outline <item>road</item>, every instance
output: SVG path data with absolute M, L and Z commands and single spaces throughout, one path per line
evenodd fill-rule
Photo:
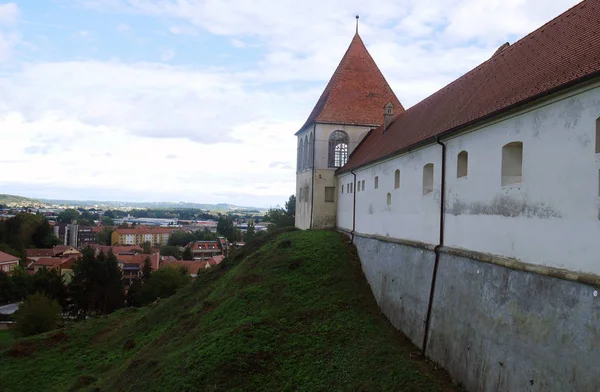
M 19 303 L 13 303 L 11 304 L 0 306 L 0 313 L 3 314 L 10 314 L 15 313 L 19 306 Z

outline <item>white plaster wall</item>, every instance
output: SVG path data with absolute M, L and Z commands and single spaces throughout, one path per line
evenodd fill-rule
M 348 231 L 352 231 L 352 216 L 353 194 L 348 192 L 348 184 L 353 182 L 353 175 L 349 173 L 344 173 L 338 177 L 337 186 L 337 195 L 338 201 L 337 205 L 338 209 L 337 218 L 337 227 Z M 342 184 L 345 192 L 341 193 Z
M 600 274 L 600 246 L 599 184 L 600 154 L 595 154 L 596 120 L 600 115 L 600 88 L 595 88 L 520 114 L 479 130 L 447 141 L 448 148 L 446 238 L 446 245 L 518 258 L 526 262 L 584 272 Z M 521 141 L 523 145 L 523 182 L 518 185 L 501 187 L 501 169 L 502 147 L 511 141 Z M 469 153 L 468 177 L 456 179 L 457 154 L 463 149 Z
M 578 271 L 600 274 L 600 210 L 599 185 L 600 154 L 595 154 L 596 120 L 600 115 L 600 87 L 595 87 L 538 107 L 524 110 L 517 115 L 506 116 L 499 122 L 445 141 L 447 147 L 445 245 L 516 258 L 525 262 Z M 356 193 L 356 232 L 366 233 L 438 244 L 441 165 L 441 146 L 432 145 L 386 161 L 357 170 L 357 181 L 366 180 L 366 190 Z M 523 182 L 517 185 L 501 187 L 501 168 L 502 146 L 513 141 L 521 141 L 523 145 Z M 345 194 L 338 206 L 338 225 L 343 228 L 351 227 L 352 207 L 350 196 Z M 422 196 L 423 165 L 434 162 L 434 192 Z M 456 179 L 457 155 L 462 149 L 468 152 L 468 176 Z M 394 189 L 394 171 L 398 167 L 401 171 L 400 189 Z M 392 196 L 392 207 L 386 206 L 386 195 L 389 191 Z M 374 176 L 379 176 L 379 189 L 373 189 Z M 339 183 L 351 182 L 344 176 L 339 177 Z
M 439 236 L 439 213 L 441 162 L 441 146 L 433 145 L 404 156 L 400 156 L 388 161 L 356 171 L 357 177 L 357 183 L 365 180 L 365 191 L 358 191 L 356 195 L 356 232 L 379 235 L 437 244 Z M 422 188 L 423 182 L 423 167 L 429 163 L 434 163 L 434 191 L 423 196 Z M 400 169 L 400 185 L 399 189 L 394 189 L 394 174 L 396 169 Z M 387 206 L 387 193 L 391 193 L 391 205 Z M 374 189 L 375 177 L 378 177 L 378 189 Z

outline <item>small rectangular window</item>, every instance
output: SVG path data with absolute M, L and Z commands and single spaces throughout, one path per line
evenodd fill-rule
M 362 180 L 362 189 L 364 192 L 365 188 L 365 180 Z
M 344 186 L 342 183 L 341 190 L 342 195 L 344 192 Z
M 335 187 L 325 187 L 325 202 L 334 202 Z
M 376 176 L 374 180 L 374 189 L 378 189 L 378 176 Z

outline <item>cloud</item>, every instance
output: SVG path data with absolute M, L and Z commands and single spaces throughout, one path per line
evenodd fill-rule
M 19 9 L 16 3 L 5 3 L 0 5 L 0 25 L 5 24 L 11 24 L 17 21 L 19 16 Z
M 296 143 L 293 134 L 302 125 L 345 51 L 354 32 L 354 14 L 360 13 L 360 33 L 367 47 L 401 101 L 408 108 L 491 56 L 500 44 L 520 37 L 571 6 L 577 1 L 467 0 L 383 0 L 376 2 L 357 0 L 338 2 L 308 1 L 182 0 L 78 0 L 89 11 L 116 14 L 117 31 L 129 31 L 128 17 L 146 18 L 163 29 L 157 45 L 144 48 L 163 62 L 125 62 L 121 60 L 107 61 L 88 57 L 11 63 L 10 71 L 0 73 L 0 141 L 12 147 L 4 151 L 0 167 L 0 189 L 35 191 L 57 197 L 91 195 L 103 199 L 220 202 L 261 206 L 281 204 L 294 192 Z M 13 28 L 19 9 L 11 2 L 12 16 L 0 5 L 0 59 L 10 59 L 20 35 Z M 180 45 L 199 46 L 210 61 L 188 57 Z M 220 64 L 215 57 L 230 54 L 227 49 L 245 56 L 230 56 Z M 93 36 L 100 40 L 100 29 Z
M 274 161 L 269 164 L 269 168 L 278 169 L 278 168 L 283 169 L 291 169 L 293 168 L 291 163 L 288 161 Z

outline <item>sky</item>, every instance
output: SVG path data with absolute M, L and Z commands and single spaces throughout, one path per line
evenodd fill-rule
M 405 108 L 409 108 L 490 57 L 503 42 L 512 43 L 579 2 L 571 0 L 118 0 L 31 0 L 0 2 L 0 192 L 38 198 L 135 201 L 179 201 L 263 207 L 282 205 L 295 190 L 296 131 L 303 124 L 350 43 L 355 30 L 355 15 L 360 15 L 360 36 Z

